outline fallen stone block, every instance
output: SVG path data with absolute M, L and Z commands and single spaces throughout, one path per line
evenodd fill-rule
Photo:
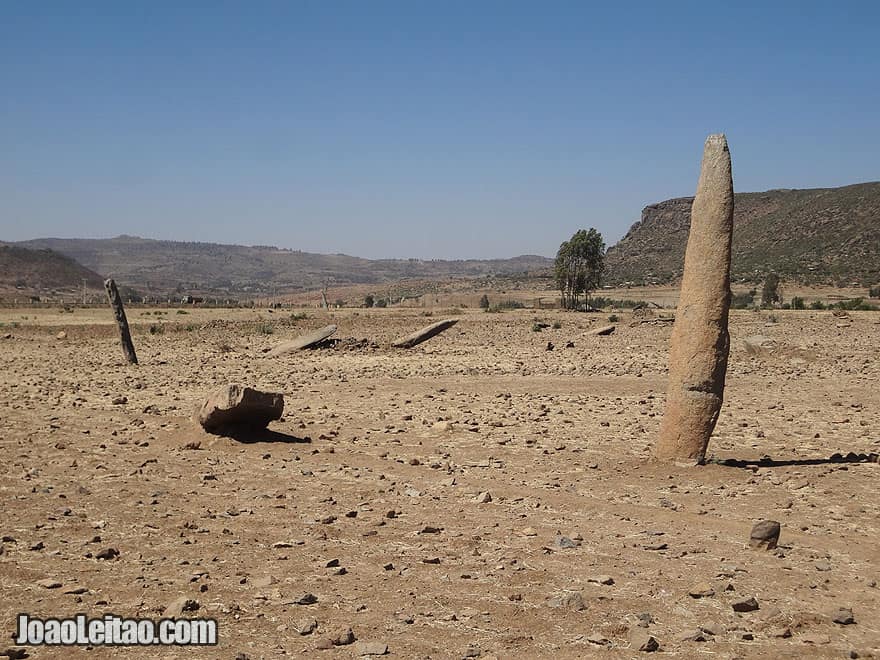
M 324 341 L 334 334 L 337 330 L 337 325 L 331 324 L 310 333 L 302 335 L 293 340 L 283 343 L 267 352 L 267 357 L 275 357 L 283 355 L 287 353 L 305 349 L 312 347 Z
M 210 395 L 201 407 L 198 417 L 199 422 L 206 431 L 217 432 L 225 428 L 234 427 L 265 428 L 270 421 L 279 419 L 282 415 L 284 403 L 283 394 L 263 392 L 238 384 L 231 384 L 222 387 Z
M 446 319 L 420 329 L 413 333 L 392 342 L 392 346 L 399 348 L 410 348 L 423 342 L 450 328 L 458 322 L 458 319 Z
M 600 327 L 593 330 L 589 331 L 588 335 L 599 336 L 605 336 L 614 333 L 616 329 L 616 325 L 610 325 L 606 326 Z

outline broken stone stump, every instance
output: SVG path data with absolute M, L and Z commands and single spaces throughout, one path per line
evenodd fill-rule
M 393 341 L 392 346 L 398 348 L 410 348 L 419 344 L 437 335 L 451 327 L 457 323 L 459 319 L 446 319 L 422 328 L 411 334 Z
M 313 347 L 319 344 L 327 339 L 335 333 L 337 329 L 337 325 L 331 324 L 313 332 L 302 335 L 293 340 L 281 344 L 268 352 L 266 357 L 276 357 L 291 352 Z
M 750 547 L 757 549 L 762 549 L 771 550 L 776 548 L 781 530 L 781 526 L 779 522 L 767 520 L 764 520 L 757 523 L 752 529 L 750 535 Z
M 125 313 L 123 303 L 115 282 L 111 277 L 104 282 L 105 289 L 119 329 L 121 343 L 124 355 L 129 364 L 137 364 L 138 362 L 131 336 L 129 327 Z
M 680 297 L 670 343 L 668 386 L 665 411 L 654 455 L 661 459 L 692 464 L 702 463 L 722 405 L 729 350 L 728 322 L 730 299 L 730 267 L 734 201 L 730 154 L 725 135 L 709 135 L 705 143 L 700 177 L 693 203 Z
M 221 431 L 225 428 L 243 427 L 257 429 L 266 427 L 270 421 L 278 420 L 282 415 L 284 405 L 283 394 L 263 392 L 238 384 L 231 384 L 222 387 L 210 395 L 201 407 L 198 417 L 200 423 L 205 430 L 214 433 Z

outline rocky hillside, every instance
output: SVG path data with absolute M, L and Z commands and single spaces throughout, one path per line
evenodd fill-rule
M 732 272 L 735 281 L 759 281 L 772 270 L 786 279 L 809 283 L 850 284 L 870 285 L 880 282 L 880 181 L 830 189 L 774 190 L 761 193 L 738 193 L 735 197 L 735 207 Z M 641 220 L 633 225 L 625 237 L 607 252 L 608 284 L 676 281 L 681 276 L 693 198 L 677 198 L 648 206 L 643 210 Z
M 119 281 L 141 290 L 154 293 L 178 290 L 228 293 L 242 296 L 292 292 L 320 288 L 326 281 L 334 286 L 379 283 L 411 278 L 483 277 L 490 275 L 512 275 L 550 267 L 552 260 L 538 256 L 524 256 L 500 260 L 370 260 L 344 255 L 323 255 L 265 246 L 247 246 L 153 240 L 130 236 L 120 236 L 112 239 L 38 239 L 17 244 L 31 248 L 48 248 L 58 251 L 99 272 L 111 275 Z
M 88 288 L 103 288 L 103 279 L 99 274 L 77 263 L 74 259 L 49 249 L 29 249 L 14 245 L 0 243 L 0 287 L 7 289 L 18 289 L 30 292 L 37 292 L 49 290 L 79 290 L 84 279 Z

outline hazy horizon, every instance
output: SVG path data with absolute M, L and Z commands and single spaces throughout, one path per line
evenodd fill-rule
M 699 3 L 592 6 L 574 2 L 488 2 L 433 5 L 402 3 L 270 3 L 254 7 L 91 4 L 3 5 L 0 14 L 0 240 L 136 236 L 158 239 L 276 247 L 367 258 L 490 259 L 532 254 L 553 257 L 559 244 L 579 228 L 597 227 L 610 247 L 625 234 L 647 204 L 694 194 L 705 135 L 724 131 L 730 144 L 736 191 L 833 187 L 877 180 L 880 45 L 873 35 L 880 13 L 876 3 L 854 2 L 844 8 L 798 3 L 715 6 Z
M 543 254 L 534 252 L 500 255 L 476 256 L 416 257 L 406 255 L 376 256 L 367 257 L 363 255 L 337 251 L 329 252 L 317 252 L 296 247 L 276 244 L 242 243 L 230 243 L 205 240 L 188 240 L 171 237 L 164 237 L 130 234 L 123 233 L 114 235 L 92 236 L 71 235 L 35 236 L 10 241 L 0 236 L 0 242 L 23 242 L 45 240 L 107 240 L 126 237 L 146 240 L 176 242 L 189 242 L 228 245 L 243 247 L 267 247 L 285 250 L 316 254 L 333 255 L 340 255 L 371 260 L 405 260 L 414 259 L 424 261 L 506 260 L 515 258 L 536 256 L 551 259 L 556 256 L 556 249 L 550 254 Z M 603 236 L 606 241 L 606 247 L 612 247 L 630 229 L 630 224 L 625 232 L 613 240 L 609 241 L 607 236 Z M 794 189 L 771 188 L 766 190 L 744 191 L 737 191 L 737 193 L 760 193 Z M 844 186 L 879 183 L 880 181 L 859 181 Z M 828 186 L 819 186 L 815 189 L 828 189 Z M 677 197 L 692 197 L 692 195 L 683 195 Z M 673 198 L 668 198 L 657 202 L 666 201 Z

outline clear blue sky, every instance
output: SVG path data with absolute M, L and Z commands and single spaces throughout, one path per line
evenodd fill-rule
M 157 238 L 260 244 L 371 257 L 500 257 L 532 252 L 549 256 L 578 228 L 596 226 L 611 244 L 624 234 L 647 203 L 694 193 L 703 141 L 710 132 L 726 132 L 733 157 L 736 190 L 833 186 L 880 179 L 880 2 L 535 2 L 460 0 L 266 2 L 5 2 L 0 3 L 0 241 L 44 237 L 105 237 L 125 233 Z

